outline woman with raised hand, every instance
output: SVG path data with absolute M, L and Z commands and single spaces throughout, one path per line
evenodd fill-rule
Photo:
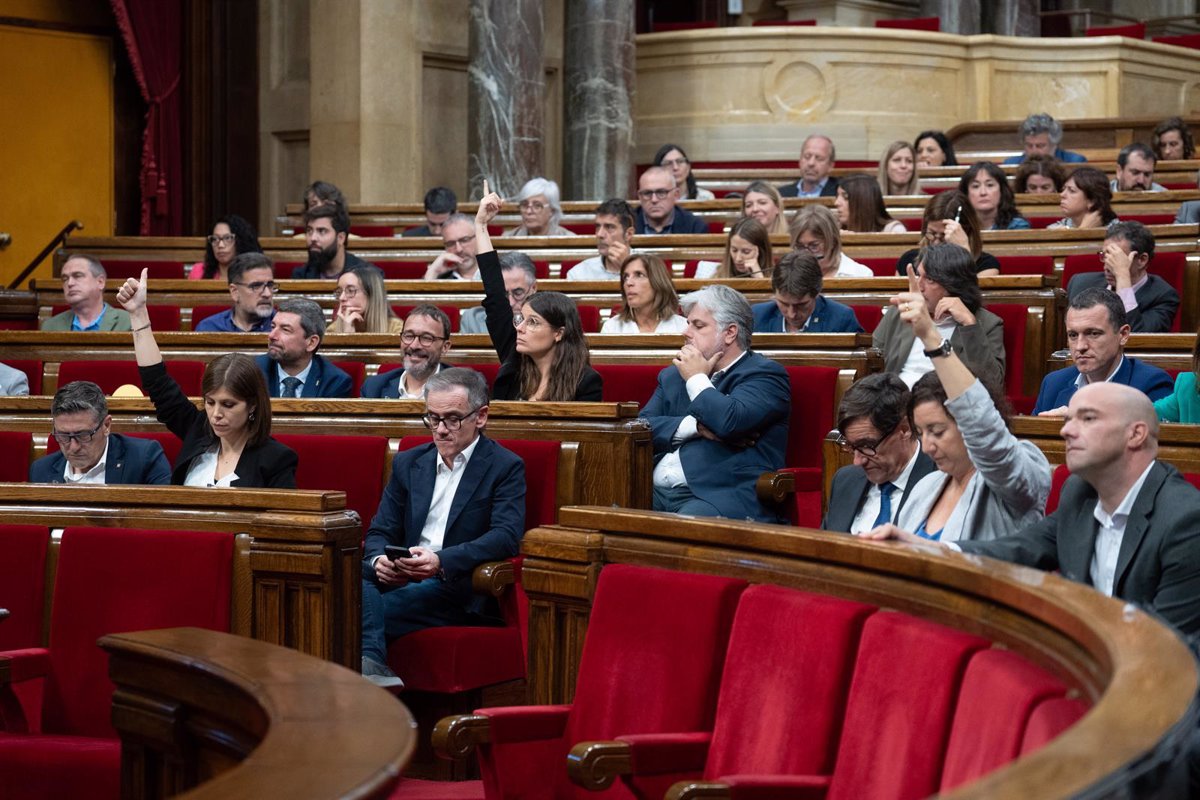
M 678 313 L 679 302 L 669 271 L 660 257 L 653 254 L 634 253 L 626 257 L 621 266 L 622 306 L 619 312 L 606 320 L 601 330 L 602 334 L 669 333 L 683 333 L 687 326 L 687 320 Z
M 219 356 L 208 363 L 202 379 L 203 412 L 197 409 L 167 372 L 152 331 L 146 305 L 147 270 L 143 269 L 140 280 L 129 277 L 118 292 L 117 299 L 130 315 L 136 359 L 144 388 L 155 407 L 157 418 L 183 443 L 172 473 L 172 484 L 199 487 L 295 488 L 296 453 L 271 437 L 271 403 L 263 374 L 250 356 L 238 352 Z
M 398 334 L 403 331 L 404 323 L 392 309 L 388 299 L 382 271 L 374 265 L 364 264 L 345 271 L 339 276 L 334 294 L 337 304 L 334 310 L 333 320 L 327 328 L 327 333 L 385 333 Z
M 483 197 L 480 202 L 475 221 L 477 248 L 476 258 L 485 292 L 483 303 L 488 331 L 501 364 L 494 383 L 492 395 L 493 400 L 566 401 L 600 401 L 602 397 L 602 378 L 590 365 L 590 358 L 576 306 L 572 299 L 558 292 L 537 292 L 527 298 L 518 313 L 514 314 L 507 297 L 499 260 L 492 245 L 487 225 L 501 209 L 502 201 L 498 194 L 490 191 L 485 179 Z

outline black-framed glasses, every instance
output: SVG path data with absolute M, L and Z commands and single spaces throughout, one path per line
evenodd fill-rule
M 418 334 L 406 331 L 401 333 L 401 340 L 403 344 L 410 345 L 415 341 L 419 341 L 422 346 L 429 347 L 436 341 L 444 340 L 446 337 L 435 336 L 428 333 L 422 333 Z
M 444 249 L 450 250 L 449 249 L 455 246 L 464 247 L 476 238 L 476 234 L 472 234 L 456 239 L 448 239 L 444 240 Z
M 461 417 L 456 415 L 440 416 L 434 414 L 428 413 L 422 416 L 423 423 L 432 431 L 436 431 L 439 425 L 444 425 L 449 432 L 457 432 L 465 421 L 476 414 L 484 406 L 479 406 Z
M 230 245 L 234 243 L 236 239 L 235 234 L 215 235 L 216 234 L 207 236 L 207 240 L 209 244 L 215 246 L 219 244 L 222 245 Z
M 237 282 L 232 282 L 236 285 L 247 289 L 256 294 L 261 293 L 264 289 L 273 292 L 278 288 L 278 284 L 273 280 L 269 281 L 257 281 L 249 283 Z
M 845 436 L 839 433 L 836 443 L 843 453 L 851 453 L 856 452 L 865 457 L 870 458 L 877 456 L 878 449 L 886 440 L 898 430 L 899 421 L 895 426 L 885 434 L 878 440 L 873 442 L 868 441 L 855 444 L 846 439 Z
M 90 443 L 95 435 L 103 426 L 103 420 L 96 427 L 89 431 L 85 431 L 70 433 L 63 433 L 56 430 L 52 432 L 53 437 L 60 446 L 65 448 L 73 441 L 81 445 L 86 445 Z
M 676 190 L 673 189 L 655 189 L 651 190 L 638 190 L 638 197 L 644 200 L 655 199 L 664 199 Z

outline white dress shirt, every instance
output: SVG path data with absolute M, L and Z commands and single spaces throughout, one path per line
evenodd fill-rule
M 70 484 L 97 484 L 102 485 L 106 483 L 106 468 L 107 456 L 111 440 L 106 438 L 105 448 L 98 462 L 89 470 L 83 473 L 75 473 L 69 461 L 64 464 L 64 482 Z
M 852 522 L 850 529 L 851 534 L 858 534 L 871 530 L 880 510 L 881 502 L 881 491 L 879 485 L 871 483 L 862 506 Z M 896 487 L 892 490 L 891 501 L 891 517 L 889 521 L 894 522 L 899 511 L 902 499 L 917 459 L 920 453 L 920 447 L 918 443 L 912 456 L 898 477 L 890 482 Z
M 924 355 L 925 345 L 919 337 L 914 337 L 912 349 L 899 374 L 900 379 L 910 388 L 926 373 L 934 371 L 934 366 L 930 358 Z M 936 328 L 943 339 L 949 340 L 957 329 L 958 324 L 952 317 L 947 320 L 936 323 Z M 888 313 L 899 313 L 898 309 Z
M 1089 569 L 1089 574 L 1092 585 L 1099 591 L 1111 597 L 1114 589 L 1116 568 L 1125 530 L 1131 510 L 1154 462 L 1153 460 L 1131 487 L 1117 508 L 1110 514 L 1104 511 L 1099 500 L 1095 506 L 1094 515 L 1099 524 L 1094 550 Z
M 183 485 L 186 486 L 206 488 L 230 488 L 233 481 L 238 479 L 237 471 L 232 471 L 216 481 L 215 476 L 218 463 L 219 443 L 214 445 L 206 451 L 195 458 L 190 466 Z
M 692 415 L 686 415 L 681 421 L 672 437 L 673 450 L 663 456 L 656 465 L 653 474 L 653 485 L 662 488 L 671 488 L 686 485 L 687 481 L 679 454 L 680 446 L 688 440 L 698 436 L 697 420 Z M 702 373 L 693 376 L 686 381 L 685 386 L 689 399 L 694 401 L 699 394 L 709 388 L 714 388 L 714 381 L 730 369 L 747 354 L 745 350 L 725 368 L 714 372 L 712 378 Z
M 583 280 L 595 281 L 600 280 L 621 280 L 618 272 L 611 272 L 606 269 L 605 262 L 599 255 L 584 260 L 573 266 L 566 272 L 565 279 L 574 281 Z
M 436 454 L 435 477 L 434 488 L 430 506 L 419 541 L 420 546 L 435 552 L 442 550 L 450 510 L 467 465 L 479 441 L 479 436 L 472 443 L 453 459 L 452 466 L 447 467 L 440 454 Z

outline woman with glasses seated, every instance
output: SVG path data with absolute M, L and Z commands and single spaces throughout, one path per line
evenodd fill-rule
M 922 449 L 938 468 L 925 476 L 913 488 L 894 525 L 924 538 L 941 541 L 988 540 L 1015 533 L 1042 518 L 1051 484 L 1051 468 L 1046 457 L 1033 442 L 1019 440 L 1008 430 L 1007 403 L 991 381 L 980 381 L 958 357 L 931 316 L 916 274 L 909 270 L 909 290 L 890 299 L 901 322 L 911 329 L 915 341 L 932 360 L 934 371 L 923 375 L 912 388 L 908 413 L 913 431 L 920 437 Z
M 658 255 L 633 253 L 626 258 L 620 268 L 622 300 L 621 310 L 604 322 L 601 334 L 672 333 L 681 333 L 687 328 L 687 320 L 678 313 L 679 301 L 671 280 L 670 273 L 662 259 Z
M 951 243 L 968 250 L 974 258 L 977 277 L 986 277 L 999 275 L 1000 262 L 994 256 L 982 250 L 981 226 L 974 210 L 963 193 L 955 190 L 948 190 L 939 193 L 927 203 L 922 222 L 920 246 L 906 251 L 898 258 L 897 273 L 902 276 L 906 275 L 908 268 L 918 262 L 926 248 L 937 243 Z
M 193 265 L 187 275 L 188 279 L 218 279 L 226 282 L 229 267 L 236 255 L 249 252 L 262 253 L 256 230 L 248 221 L 234 213 L 218 220 L 211 233 L 206 239 L 205 255 L 204 260 Z
M 820 205 L 806 205 L 801 208 L 792 219 L 789 229 L 793 250 L 807 251 L 817 259 L 822 271 L 823 280 L 838 277 L 859 278 L 875 276 L 870 268 L 852 259 L 841 250 L 840 227 L 836 214 L 830 209 Z
M 502 234 L 506 236 L 574 236 L 577 235 L 559 225 L 562 214 L 559 187 L 555 182 L 538 176 L 524 185 L 515 199 L 518 204 L 523 225 Z
M 334 317 L 327 329 L 327 333 L 384 333 L 399 334 L 404 328 L 404 322 L 396 316 L 389 303 L 382 271 L 373 265 L 365 264 L 347 269 L 339 276 L 334 294 L 337 304 L 334 311 Z
M 219 356 L 208 363 L 202 379 L 203 412 L 196 408 L 167 371 L 151 328 L 146 305 L 146 269 L 139 279 L 129 278 L 118 292 L 117 299 L 130 315 L 135 353 L 143 386 L 155 407 L 157 419 L 183 442 L 170 479 L 173 484 L 197 487 L 295 488 L 296 453 L 271 437 L 271 405 L 265 378 L 252 357 L 238 352 Z
M 501 197 L 489 191 L 486 180 L 475 223 L 478 248 L 476 256 L 485 292 L 483 303 L 489 334 L 501 364 L 493 385 L 492 398 L 496 400 L 564 401 L 601 401 L 602 377 L 592 368 L 577 309 L 573 300 L 559 292 L 537 292 L 528 297 L 515 315 L 507 295 L 499 260 L 492 245 L 487 226 L 501 208 Z

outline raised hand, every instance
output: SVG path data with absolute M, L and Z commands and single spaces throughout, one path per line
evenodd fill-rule
M 700 374 L 711 375 L 720 359 L 722 354 L 717 352 L 710 358 L 706 358 L 700 349 L 690 344 L 685 344 L 673 361 L 685 383 L 691 377 Z
M 483 185 L 483 195 L 480 200 L 479 206 L 476 217 L 476 225 L 487 225 L 500 212 L 503 202 L 499 195 L 490 191 L 488 181 L 484 178 Z
M 132 314 L 146 307 L 147 301 L 147 288 L 148 268 L 143 268 L 140 279 L 128 278 L 118 291 L 117 299 L 125 310 Z
M 1111 273 L 1115 290 L 1132 287 L 1132 273 L 1133 265 L 1138 255 L 1136 251 L 1126 253 L 1116 242 L 1110 241 L 1104 245 L 1103 258 L 1105 267 Z
M 944 224 L 944 241 L 950 243 L 955 244 L 966 249 L 970 249 L 969 239 L 965 231 L 959 222 L 953 219 L 943 220 Z
M 932 347 L 940 343 L 940 337 L 929 313 L 926 301 L 920 291 L 919 280 L 911 263 L 907 268 L 908 290 L 897 294 L 889 300 L 890 304 L 896 306 L 902 321 L 912 326 L 915 336 Z
M 961 298 L 948 296 L 939 300 L 932 317 L 937 320 L 943 320 L 949 317 L 954 319 L 961 326 L 967 326 L 976 324 L 976 318 L 964 304 Z

